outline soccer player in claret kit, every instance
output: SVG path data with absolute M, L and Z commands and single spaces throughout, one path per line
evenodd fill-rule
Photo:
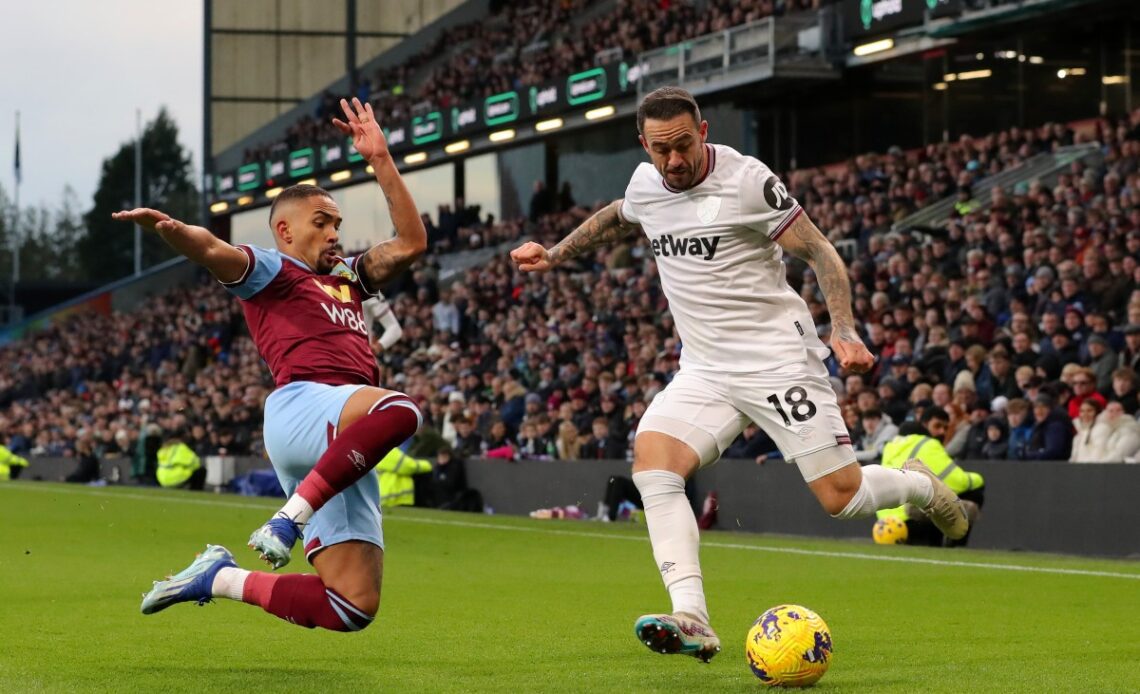
M 289 497 L 283 508 L 251 536 L 250 545 L 276 569 L 286 565 L 296 540 L 303 538 L 304 551 L 318 575 L 251 572 L 238 568 L 230 551 L 211 544 L 188 568 L 155 586 L 142 600 L 141 611 L 148 615 L 180 602 L 204 603 L 218 596 L 253 604 L 296 625 L 352 632 L 369 626 L 378 609 L 383 563 L 383 542 L 375 465 L 392 449 L 416 433 L 423 417 L 407 395 L 378 387 L 379 370 L 368 345 L 368 330 L 361 311 L 362 302 L 425 251 L 426 233 L 412 198 L 396 168 L 370 105 L 352 104 L 340 101 L 347 121 L 332 120 L 373 167 L 396 229 L 394 237 L 378 244 L 360 256 L 344 259 L 333 253 L 342 219 L 338 207 L 326 190 L 303 184 L 286 189 L 275 199 L 269 215 L 277 249 L 231 246 L 201 227 L 189 226 L 155 210 L 139 209 L 115 213 L 114 219 L 138 223 L 158 233 L 172 248 L 205 267 L 240 300 L 254 341 L 277 383 L 265 404 L 264 440 L 270 460 Z
M 799 471 L 825 510 L 836 518 L 869 518 L 878 510 L 910 503 L 923 510 L 947 537 L 960 538 L 967 532 L 967 519 L 953 492 L 918 461 L 908 461 L 902 470 L 858 465 L 824 361 L 829 352 L 819 338 L 805 302 L 787 285 L 781 257 L 785 251 L 806 261 L 813 270 L 831 315 L 831 348 L 842 369 L 859 374 L 870 369 L 874 361 L 855 328 L 847 270 L 837 252 L 766 165 L 731 148 L 706 142 L 708 128 L 693 97 L 683 89 L 665 86 L 645 96 L 636 115 L 640 141 L 652 162 L 638 165 L 622 198 L 601 209 L 550 250 L 530 241 L 510 254 L 522 272 L 542 272 L 640 229 L 646 234 L 683 347 L 678 374 L 654 399 L 639 424 L 634 447 L 633 479 L 641 494 L 654 558 L 672 600 L 672 614 L 648 614 L 635 621 L 635 633 L 652 651 L 692 655 L 707 662 L 721 646 L 710 624 L 698 556 L 699 536 L 694 514 L 684 492 L 686 478 L 716 461 L 750 420 L 762 427 Z

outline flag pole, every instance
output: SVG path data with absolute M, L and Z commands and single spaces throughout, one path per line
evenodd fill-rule
M 10 289 L 7 322 L 14 323 L 16 319 L 16 308 L 17 302 L 16 293 L 20 272 L 20 249 L 21 245 L 19 233 L 20 211 L 19 194 L 22 175 L 21 172 L 19 131 L 20 113 L 17 109 L 16 114 L 16 145 L 14 161 L 14 175 L 15 179 L 14 196 L 14 217 L 11 230 L 12 264 L 12 278 Z
M 135 208 L 142 207 L 141 183 L 142 177 L 142 140 L 141 109 L 136 109 L 135 173 L 134 186 Z M 141 249 L 142 227 L 136 223 L 134 230 L 134 276 L 141 274 L 142 266 Z

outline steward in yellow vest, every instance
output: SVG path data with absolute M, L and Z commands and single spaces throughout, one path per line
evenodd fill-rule
M 911 458 L 919 460 L 957 494 L 964 505 L 972 527 L 984 502 L 984 480 L 980 474 L 967 471 L 957 465 L 943 447 L 942 439 L 946 434 L 949 421 L 949 415 L 940 407 L 930 407 L 923 414 L 921 424 L 909 422 L 900 427 L 900 433 L 884 446 L 881 463 L 883 467 L 899 469 Z M 903 506 L 877 511 L 877 518 L 896 517 L 906 522 L 908 527 L 908 544 L 964 546 L 970 534 L 958 541 L 947 541 L 919 511 Z
M 11 452 L 7 447 L 0 445 L 0 481 L 5 481 L 18 478 L 23 469 L 28 466 L 28 460 Z
M 186 486 L 192 489 L 202 489 L 205 476 L 205 471 L 198 456 L 187 444 L 183 442 L 179 433 L 175 432 L 163 442 L 157 453 L 157 481 L 163 488 L 172 488 Z
M 413 506 L 415 502 L 415 483 L 411 476 L 418 474 L 430 472 L 432 468 L 431 461 L 415 458 L 396 448 L 390 451 L 375 467 L 379 475 L 380 503 L 382 507 L 401 506 Z

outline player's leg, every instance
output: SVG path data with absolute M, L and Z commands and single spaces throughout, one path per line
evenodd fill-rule
M 808 485 L 826 511 L 835 518 L 861 518 L 873 516 L 877 510 L 895 507 L 910 503 L 925 511 L 948 536 L 962 537 L 966 530 L 966 520 L 955 494 L 922 465 L 907 463 L 902 470 L 873 465 L 860 466 L 856 460 L 836 397 L 826 377 L 826 370 L 814 352 L 809 351 L 805 362 L 778 375 L 766 374 L 738 379 L 733 389 L 733 402 L 770 436 L 789 462 L 795 462 Z
M 210 546 L 189 568 L 166 581 L 160 582 L 144 597 L 142 611 L 148 615 L 180 602 L 206 602 L 214 598 L 226 598 L 259 606 L 266 611 L 291 623 L 310 628 L 318 627 L 339 631 L 357 631 L 369 625 L 378 608 L 383 564 L 383 548 L 378 481 L 375 471 L 370 472 L 316 512 L 304 531 L 306 553 L 319 575 L 279 574 L 246 571 L 237 566 L 231 554 L 223 548 Z M 291 456 L 302 456 L 307 452 L 304 446 L 282 449 L 280 439 L 272 435 L 266 442 L 278 457 L 275 466 L 286 490 L 296 488 L 301 471 Z
M 164 581 L 156 582 L 151 591 L 144 596 L 141 609 L 144 614 L 153 614 L 180 602 L 195 602 L 200 605 L 221 598 L 257 605 L 267 612 L 298 626 L 339 631 L 358 631 L 370 625 L 378 609 L 384 550 L 367 541 L 349 541 L 325 548 L 313 560 L 319 574 L 279 574 L 244 570 L 237 566 L 231 553 L 223 547 L 210 545 L 188 568 Z
M 693 509 L 685 493 L 685 481 L 703 465 L 714 462 L 742 429 L 743 417 L 717 394 L 717 384 L 683 372 L 655 399 L 640 422 L 634 446 L 633 480 L 641 496 L 655 562 L 672 602 L 672 614 L 652 614 L 641 617 L 634 626 L 637 637 L 651 649 L 663 653 L 684 653 L 708 661 L 719 649 L 719 640 L 710 627 L 699 560 L 699 532 Z
M 310 471 L 305 475 L 280 511 L 250 537 L 250 545 L 277 569 L 286 564 L 292 547 L 313 515 L 332 498 L 360 480 L 392 449 L 414 435 L 422 421 L 422 416 L 414 403 L 405 394 L 378 388 L 360 387 L 337 404 L 336 427 L 332 425 L 332 417 L 327 418 L 323 434 L 327 437 L 327 445 Z M 302 402 L 295 406 L 305 407 L 307 403 Z M 267 410 L 266 419 L 268 425 L 270 414 Z M 312 407 L 322 407 L 317 402 Z
M 248 572 L 247 576 L 234 575 L 231 581 L 243 580 L 240 594 L 232 588 L 229 597 L 260 606 L 266 611 L 291 623 L 310 628 L 319 627 L 336 631 L 357 631 L 369 626 L 378 610 L 383 562 L 383 549 L 367 541 L 352 540 L 323 548 L 312 560 L 318 574 L 274 574 L 266 572 Z M 225 572 L 241 570 L 223 569 L 218 580 L 228 578 Z

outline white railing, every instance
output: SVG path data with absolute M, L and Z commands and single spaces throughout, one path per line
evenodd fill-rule
M 679 85 L 698 80 L 725 78 L 742 71 L 753 71 L 759 68 L 772 68 L 775 63 L 776 48 L 775 25 L 773 18 L 769 17 L 667 47 L 642 53 L 638 61 L 644 71 L 638 81 L 639 96 L 658 87 L 669 84 Z

